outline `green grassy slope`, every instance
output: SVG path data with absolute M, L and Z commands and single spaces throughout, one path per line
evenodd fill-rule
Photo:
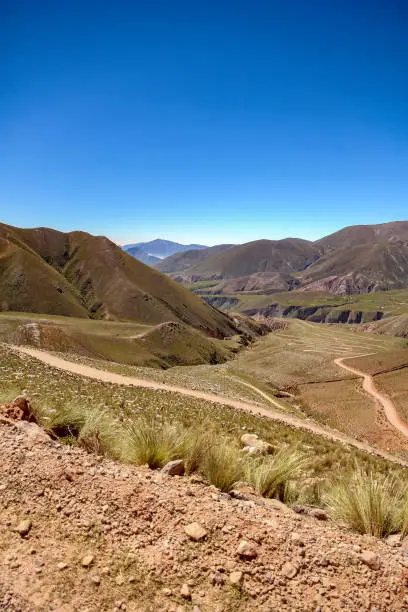
M 206 337 L 201 333 L 181 323 L 169 322 L 156 326 L 138 338 L 136 342 L 152 353 L 158 358 L 171 365 L 196 365 L 210 363 L 214 364 L 225 362 L 231 353 L 222 345 L 220 341 L 214 341 Z
M 321 291 L 295 291 L 269 294 L 255 293 L 228 293 L 220 295 L 214 294 L 215 287 L 198 282 L 188 285 L 191 291 L 196 291 L 206 299 L 210 300 L 217 308 L 221 308 L 228 312 L 239 312 L 251 315 L 258 314 L 268 316 L 287 316 L 301 318 L 308 320 L 332 322 L 338 322 L 370 323 L 369 330 L 394 335 L 405 336 L 408 331 L 408 322 L 407 318 L 396 319 L 397 316 L 408 314 L 408 289 L 372 292 L 367 294 L 335 295 Z M 380 317 L 384 317 L 382 321 L 371 323 Z M 350 318 L 344 316 L 350 313 Z
M 41 315 L 14 313 L 0 313 L 0 341 L 32 346 L 46 350 L 72 354 L 90 358 L 105 360 L 127 365 L 154 367 L 163 369 L 176 365 L 192 365 L 222 363 L 231 356 L 231 348 L 234 342 L 213 339 L 187 325 L 177 322 L 167 322 L 156 326 L 127 322 L 106 321 L 49 315 L 45 317 Z
M 91 311 L 107 318 L 137 320 L 152 324 L 156 324 L 167 321 L 180 321 L 201 329 L 212 335 L 228 335 L 234 331 L 230 319 L 216 310 L 211 308 L 199 298 L 171 279 L 133 258 L 105 237 L 96 237 L 80 232 L 70 233 L 70 257 L 64 269 L 64 273 L 71 283 L 80 290 Z

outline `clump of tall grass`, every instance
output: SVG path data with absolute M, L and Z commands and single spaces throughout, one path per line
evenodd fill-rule
M 236 482 L 243 479 L 245 471 L 245 460 L 240 452 L 236 443 L 230 440 L 223 440 L 212 445 L 208 448 L 203 461 L 202 470 L 205 476 L 210 483 L 222 491 L 227 492 L 231 490 Z
M 128 427 L 128 448 L 126 454 L 129 461 L 142 465 L 146 464 L 153 469 L 162 467 L 170 460 L 181 458 L 185 439 L 185 432 L 180 424 L 161 422 L 153 416 L 146 415 L 131 423 Z
M 402 537 L 405 538 L 408 534 L 408 492 L 407 492 L 404 499 L 403 503 L 401 506 L 399 516 L 399 524 Z
M 325 500 L 332 517 L 338 520 L 359 533 L 372 535 L 376 537 L 383 537 L 403 529 L 407 530 L 408 524 L 406 496 L 404 483 L 393 474 L 382 474 L 364 470 L 358 465 L 351 474 L 334 484 L 325 496 Z
M 123 443 L 126 432 L 122 424 L 109 410 L 96 406 L 88 406 L 73 402 L 60 405 L 55 409 L 48 409 L 44 406 L 40 409 L 35 409 L 36 417 L 47 432 L 53 436 L 70 442 L 75 441 L 86 450 L 93 453 L 106 455 L 118 459 L 122 459 L 122 451 Z
M 198 471 L 205 465 L 206 457 L 211 447 L 214 443 L 214 432 L 211 432 L 210 429 L 205 429 L 203 425 L 198 428 L 189 427 L 189 428 L 185 430 L 181 452 L 185 467 L 185 472 L 188 474 Z
M 87 419 L 87 415 L 91 409 L 84 405 L 73 402 L 68 402 L 57 406 L 56 408 L 50 408 L 46 405 L 42 404 L 40 408 L 36 405 L 34 411 L 37 419 L 41 426 L 50 434 L 60 438 L 71 437 L 77 438 L 82 428 L 85 424 Z
M 246 478 L 258 493 L 265 497 L 272 498 L 276 498 L 282 501 L 293 496 L 291 489 L 291 482 L 298 477 L 307 466 L 308 460 L 302 453 L 295 448 L 288 447 L 280 450 L 273 456 L 258 461 L 248 462 L 246 472 Z

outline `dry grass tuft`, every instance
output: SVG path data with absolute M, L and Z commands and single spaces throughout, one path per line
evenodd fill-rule
M 265 497 L 272 498 L 277 498 L 284 502 L 289 494 L 289 483 L 301 475 L 302 471 L 305 470 L 309 460 L 300 452 L 295 448 L 288 447 L 277 452 L 274 456 L 263 459 L 263 460 L 247 464 L 247 479 L 252 485 L 258 493 Z
M 384 537 L 399 530 L 408 525 L 407 514 L 403 511 L 408 507 L 405 501 L 406 495 L 404 483 L 393 474 L 384 475 L 372 472 L 366 472 L 358 466 L 351 474 L 335 484 L 326 494 L 325 499 L 330 512 L 333 517 L 359 533 L 372 535 L 376 537 Z
M 186 474 L 189 474 L 200 470 L 205 464 L 206 457 L 210 448 L 214 441 L 214 437 L 217 436 L 216 432 L 211 432 L 211 427 L 202 425 L 198 429 L 191 427 L 185 430 L 185 433 L 183 442 L 182 455 L 184 461 Z
M 153 416 L 144 416 L 129 425 L 128 430 L 127 442 L 128 448 L 123 452 L 129 461 L 142 465 L 146 464 L 153 469 L 162 467 L 169 461 L 173 459 L 181 458 L 185 436 L 184 430 L 177 424 L 162 422 Z
M 238 446 L 235 442 L 228 440 L 223 440 L 211 446 L 207 450 L 203 464 L 203 472 L 210 483 L 222 491 L 226 492 L 230 491 L 235 483 L 243 478 L 245 470 L 245 461 L 240 452 Z

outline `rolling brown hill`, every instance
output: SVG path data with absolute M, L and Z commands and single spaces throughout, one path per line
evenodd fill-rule
M 278 275 L 288 281 L 290 280 L 290 275 L 297 271 L 302 270 L 319 258 L 321 252 L 314 244 L 308 241 L 294 238 L 274 241 L 270 240 L 261 240 L 235 246 L 221 252 L 215 253 L 198 264 L 187 269 L 178 276 L 185 281 L 231 279 L 250 276 L 255 274 Z
M 169 321 L 182 322 L 202 330 L 211 335 L 220 337 L 232 334 L 236 330 L 230 318 L 213 308 L 168 277 L 136 260 L 106 238 L 81 232 L 64 233 L 46 228 L 22 229 L 0 224 L 0 309 L 41 313 L 123 320 L 131 320 L 157 324 Z
M 262 240 L 235 246 L 223 251 L 210 253 L 205 251 L 201 253 L 198 263 L 175 271 L 175 266 L 169 265 L 166 269 L 166 260 L 159 265 L 178 281 L 190 283 L 205 281 L 216 281 L 209 287 L 198 287 L 196 292 L 216 294 L 240 292 L 271 293 L 298 290 L 308 290 L 328 292 L 334 294 L 352 294 L 403 288 L 408 287 L 408 221 L 399 221 L 378 225 L 350 226 L 313 243 L 303 240 L 291 238 L 276 241 Z
M 168 274 L 181 272 L 206 260 L 213 255 L 227 250 L 236 245 L 228 244 L 223 244 L 203 249 L 196 249 L 188 251 L 176 253 L 154 264 L 153 267 L 160 271 Z
M 370 245 L 377 242 L 396 241 L 408 241 L 408 221 L 397 221 L 388 223 L 373 225 L 363 225 L 349 226 L 342 229 L 315 242 L 315 243 L 324 253 L 340 248 L 348 248 L 366 244 Z
M 316 291 L 326 291 L 336 294 L 352 294 L 403 288 L 408 286 L 408 242 L 394 241 L 396 242 L 381 242 L 337 249 L 328 253 L 312 266 L 299 275 L 304 289 Z

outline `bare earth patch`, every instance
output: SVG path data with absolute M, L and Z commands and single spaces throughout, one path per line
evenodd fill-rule
M 0 608 L 11 611 L 84 610 L 94 611 L 120 609 L 133 611 L 180 610 L 222 611 L 251 609 L 314 610 L 318 607 L 329 610 L 402 610 L 405 606 L 407 561 L 405 546 L 395 548 L 372 537 L 353 534 L 330 522 L 321 522 L 310 516 L 298 515 L 276 503 L 260 499 L 235 499 L 201 483 L 197 478 L 173 478 L 146 469 L 121 465 L 54 442 L 34 442 L 13 425 L 0 425 Z M 208 534 L 196 543 L 185 532 L 186 525 L 198 522 Z M 23 521 L 28 530 L 18 533 Z

